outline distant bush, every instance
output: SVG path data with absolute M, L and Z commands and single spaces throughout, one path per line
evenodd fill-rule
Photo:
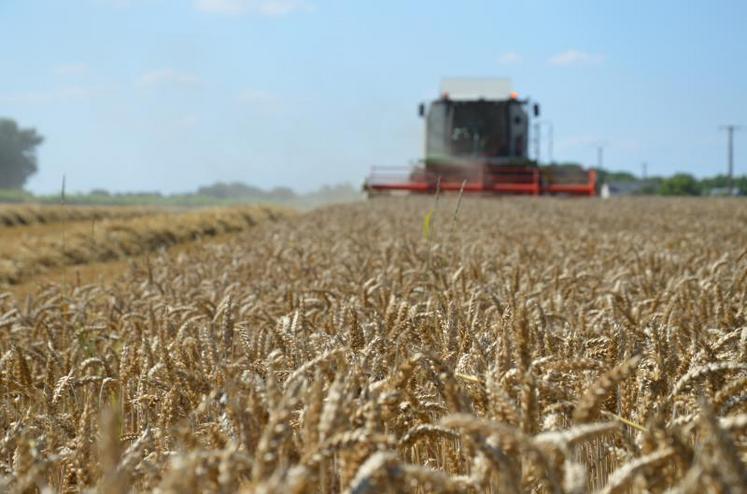
M 595 169 L 597 172 L 598 181 L 601 183 L 608 182 L 614 182 L 629 183 L 638 182 L 640 179 L 633 174 L 629 172 L 621 171 L 611 171 L 603 169 Z
M 662 180 L 659 189 L 659 194 L 666 196 L 695 196 L 700 194 L 700 187 L 698 182 L 692 175 L 684 173 L 678 173 L 673 176 Z
M 24 190 L 20 189 L 0 189 L 0 202 L 8 202 L 12 203 L 19 202 L 26 202 L 34 200 L 34 196 L 30 193 Z
M 294 199 L 296 197 L 296 193 L 291 189 L 287 187 L 275 187 L 268 193 L 270 198 L 274 200 L 279 200 L 281 201 Z
M 240 182 L 225 183 L 221 182 L 216 183 L 208 186 L 203 186 L 198 188 L 196 194 L 220 199 L 227 199 L 232 198 L 237 199 L 265 197 L 268 193 L 257 187 L 244 184 Z

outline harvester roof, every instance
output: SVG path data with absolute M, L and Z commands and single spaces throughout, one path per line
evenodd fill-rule
M 448 78 L 441 81 L 441 95 L 446 96 L 451 100 L 506 100 L 511 98 L 513 94 L 512 83 L 510 79 L 492 78 Z

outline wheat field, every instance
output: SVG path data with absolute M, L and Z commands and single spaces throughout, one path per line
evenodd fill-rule
M 736 200 L 613 200 L 392 198 L 325 208 L 264 224 L 187 254 L 154 256 L 133 263 L 131 270 L 114 282 L 80 286 L 51 286 L 19 301 L 8 294 L 0 296 L 0 487 L 10 492 L 244 492 L 271 493 L 486 492 L 497 493 L 744 492 L 747 478 L 747 202 Z

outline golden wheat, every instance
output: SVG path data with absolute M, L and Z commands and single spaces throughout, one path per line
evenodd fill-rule
M 130 271 L 108 285 L 50 286 L 21 300 L 0 294 L 0 486 L 10 492 L 275 492 L 279 493 L 454 492 L 743 492 L 747 483 L 747 203 L 737 200 L 466 200 L 395 199 L 328 208 L 266 222 L 187 253 L 161 253 L 132 263 Z M 216 217 L 200 222 L 199 233 L 211 228 L 235 231 Z M 154 245 L 143 227 L 134 230 L 143 245 Z

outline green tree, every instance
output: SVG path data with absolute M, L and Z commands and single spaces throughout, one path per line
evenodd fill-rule
M 678 173 L 670 177 L 662 180 L 659 190 L 660 195 L 670 196 L 693 195 L 699 195 L 700 191 L 699 183 L 692 175 L 684 173 Z
M 594 168 L 597 173 L 597 178 L 599 183 L 611 182 L 634 183 L 639 181 L 639 178 L 629 172 L 621 171 L 615 171 L 607 170 L 603 168 Z
M 17 189 L 22 188 L 28 178 L 37 171 L 36 147 L 43 142 L 43 137 L 37 133 L 35 129 L 21 129 L 13 119 L 0 118 L 0 188 L 11 189 Z

